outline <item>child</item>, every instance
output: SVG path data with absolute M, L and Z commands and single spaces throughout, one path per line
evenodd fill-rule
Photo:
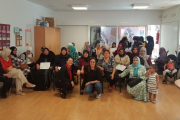
M 173 74 L 177 72 L 177 69 L 175 69 L 175 66 L 173 62 L 170 58 L 168 58 L 166 64 L 164 65 L 164 69 L 163 74 L 165 77 L 165 81 L 167 78 L 166 77 L 166 73 L 171 73 L 172 77 L 173 75 Z
M 145 77 L 148 77 L 148 83 L 147 81 L 148 86 L 148 90 L 149 96 L 148 102 L 150 102 L 150 101 L 154 103 L 156 103 L 156 94 L 158 93 L 159 81 L 159 76 L 156 72 L 156 65 L 150 65 L 149 70 L 146 72 Z M 153 99 L 151 99 L 151 97 L 153 94 Z

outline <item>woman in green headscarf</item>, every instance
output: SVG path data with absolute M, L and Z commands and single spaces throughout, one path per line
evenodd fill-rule
M 79 56 L 77 52 L 76 51 L 75 47 L 71 45 L 69 46 L 68 47 L 68 52 L 70 53 L 68 53 L 73 59 L 73 63 L 76 67 L 79 60 Z
M 141 101 L 147 102 L 147 98 L 146 85 L 146 79 L 145 77 L 146 69 L 142 64 L 141 66 L 140 58 L 138 57 L 134 57 L 133 60 L 133 64 L 128 66 L 128 67 L 124 72 L 120 74 L 121 79 L 122 78 L 127 75 L 129 74 L 129 78 L 141 78 L 142 80 L 142 81 L 133 87 L 131 87 L 128 85 L 127 84 L 127 89 L 128 93 L 129 93 L 133 95 L 135 100 L 139 101 L 143 100 Z

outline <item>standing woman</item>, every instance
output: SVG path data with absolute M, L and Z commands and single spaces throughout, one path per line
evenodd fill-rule
M 26 84 L 26 87 L 34 87 L 36 86 L 32 84 L 27 81 L 26 77 L 25 77 L 20 69 L 13 68 L 13 64 L 12 64 L 10 55 L 11 51 L 10 49 L 3 49 L 3 50 L 0 54 L 0 61 L 2 65 L 3 71 L 4 71 L 8 74 L 13 78 L 15 79 L 16 85 L 16 94 L 19 95 L 24 95 L 26 94 L 22 92 L 22 88 L 23 84 Z
M 112 87 L 114 90 L 115 86 L 114 86 L 117 81 L 118 81 L 119 77 L 117 72 L 116 71 L 116 65 L 113 58 L 110 57 L 110 52 L 109 50 L 105 50 L 104 53 L 104 58 L 99 60 L 97 64 L 101 71 L 104 71 L 105 77 L 109 83 L 110 84 L 109 87 L 109 92 L 112 92 Z
M 134 57 L 133 62 L 133 64 L 128 66 L 128 67 L 124 72 L 120 74 L 121 79 L 122 78 L 129 74 L 129 78 L 136 79 L 136 78 L 140 78 L 142 81 L 135 85 L 136 86 L 131 87 L 128 85 L 127 84 L 127 89 L 128 93 L 129 93 L 133 95 L 135 100 L 139 101 L 143 100 L 141 101 L 147 102 L 147 97 L 146 84 L 146 80 L 145 76 L 146 72 L 146 68 L 140 64 L 140 60 L 139 57 Z
M 72 92 L 73 88 L 74 88 L 73 73 L 74 70 L 77 70 L 77 68 L 75 65 L 74 67 L 73 60 L 70 56 L 67 60 L 66 64 L 62 67 L 61 68 L 58 75 L 58 80 L 56 81 L 56 85 L 58 88 L 62 88 L 61 90 L 60 97 L 64 99 L 66 99 L 66 92 L 68 91 Z M 78 70 L 77 73 L 78 77 L 80 74 L 80 70 Z
M 79 56 L 77 52 L 76 51 L 75 47 L 71 45 L 69 46 L 68 47 L 68 54 L 72 57 L 73 61 L 73 64 L 76 66 L 77 65 L 79 60 Z
M 137 56 L 138 57 L 139 56 L 138 47 L 134 46 L 136 47 L 133 47 L 131 56 L 130 57 L 130 64 L 134 63 L 133 62 L 133 58 Z
M 150 55 L 151 57 L 152 53 L 152 52 L 154 48 L 154 40 L 152 36 L 147 36 L 147 39 L 148 43 L 146 44 L 147 54 L 148 55 Z
M 96 98 L 99 99 L 101 96 L 102 85 L 101 82 L 102 78 L 100 69 L 98 68 L 96 64 L 96 60 L 95 58 L 91 58 L 89 64 L 90 65 L 84 66 L 82 67 L 81 72 L 83 75 L 85 71 L 85 76 L 81 89 L 81 94 L 86 86 L 85 92 L 86 91 L 87 94 L 90 94 L 90 96 L 94 96 L 94 89 L 93 89 L 94 87 L 96 91 L 97 89 L 97 94 Z
M 146 54 L 146 48 L 144 47 L 142 47 L 139 54 L 139 57 L 142 57 L 144 60 L 144 65 L 147 70 L 151 64 L 152 66 L 151 57 L 150 56 Z

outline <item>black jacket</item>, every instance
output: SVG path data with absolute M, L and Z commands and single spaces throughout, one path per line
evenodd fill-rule
M 56 56 L 55 60 L 53 64 L 53 67 L 57 67 L 55 66 L 61 67 L 65 65 L 68 58 L 69 57 L 71 56 L 67 54 L 67 55 L 64 56 L 60 55 Z
M 49 53 L 49 55 L 43 55 L 45 54 L 40 55 L 40 57 L 36 63 L 36 64 L 40 64 L 42 62 L 50 62 L 50 66 L 53 66 L 54 61 L 55 57 L 56 56 L 54 56 Z M 45 61 L 46 60 L 48 61 Z

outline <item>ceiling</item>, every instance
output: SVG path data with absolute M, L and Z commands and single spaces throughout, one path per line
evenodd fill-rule
M 51 9 L 57 11 L 65 11 L 74 10 L 71 7 L 71 5 L 75 4 L 76 5 L 82 4 L 87 5 L 89 11 L 90 10 L 132 10 L 132 6 L 131 5 L 135 3 L 150 3 L 150 8 L 149 6 L 148 10 L 161 10 L 169 8 L 180 4 L 180 0 L 27 0 L 43 6 Z

